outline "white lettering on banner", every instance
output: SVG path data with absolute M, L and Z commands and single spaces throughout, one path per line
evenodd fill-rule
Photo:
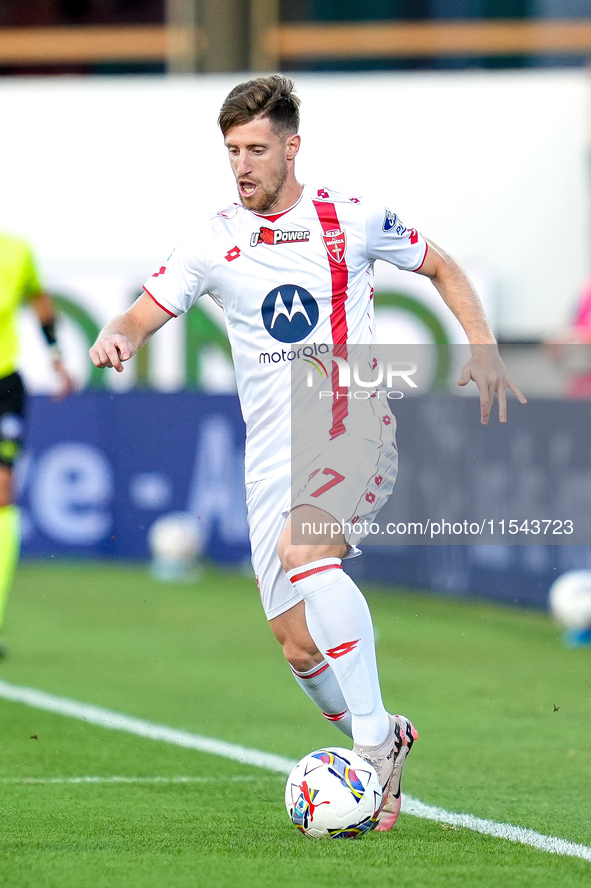
M 169 478 L 163 473 L 156 471 L 138 473 L 130 478 L 129 486 L 130 500 L 135 507 L 139 509 L 164 511 L 170 504 L 172 500 L 172 484 Z
M 37 465 L 30 494 L 30 502 L 34 521 L 49 538 L 72 545 L 88 545 L 97 543 L 108 535 L 112 527 L 113 517 L 108 505 L 113 495 L 114 486 L 112 469 L 103 453 L 92 445 L 80 443 L 66 443 L 53 446 L 43 453 Z
M 246 516 L 244 478 L 244 449 L 235 445 L 233 424 L 223 416 L 217 415 L 204 420 L 199 431 L 196 446 L 195 463 L 187 501 L 187 510 L 197 517 L 205 540 L 209 539 L 213 526 L 217 526 L 219 534 L 227 543 L 238 543 L 248 541 L 248 529 Z

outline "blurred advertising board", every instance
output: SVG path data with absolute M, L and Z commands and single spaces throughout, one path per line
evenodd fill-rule
M 383 512 L 384 528 L 395 527 L 388 539 L 368 537 L 362 544 L 364 555 L 347 564 L 353 575 L 388 583 L 544 606 L 551 581 L 565 570 L 591 566 L 591 549 L 588 532 L 591 477 L 588 446 L 591 418 L 586 401 L 532 400 L 524 409 L 512 399 L 508 424 L 479 425 L 477 399 L 441 395 L 395 401 L 401 469 L 393 496 Z M 188 511 L 196 516 L 204 539 L 206 556 L 220 563 L 244 564 L 249 558 L 243 474 L 244 427 L 237 398 L 229 394 L 83 392 L 61 403 L 42 396 L 32 396 L 26 452 L 17 469 L 23 519 L 23 556 L 32 557 L 148 558 L 147 533 L 158 516 L 173 511 Z M 417 528 L 429 520 L 429 532 L 419 537 Z
M 22 511 L 24 555 L 114 557 L 142 559 L 148 557 L 147 532 L 158 516 L 173 511 L 190 511 L 196 516 L 210 557 L 222 561 L 238 562 L 248 557 L 248 544 L 243 473 L 244 429 L 237 398 L 230 395 L 208 396 L 201 394 L 179 393 L 172 395 L 149 393 L 116 394 L 84 392 L 58 403 L 43 396 L 31 397 L 27 447 L 17 471 Z

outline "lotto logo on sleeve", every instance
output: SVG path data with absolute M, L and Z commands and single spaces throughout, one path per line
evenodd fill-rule
M 270 291 L 264 299 L 261 309 L 263 322 L 266 330 L 273 338 L 281 342 L 291 343 L 303 340 L 312 332 L 318 323 L 319 313 L 318 304 L 312 295 L 304 288 L 289 284 L 285 284 Z

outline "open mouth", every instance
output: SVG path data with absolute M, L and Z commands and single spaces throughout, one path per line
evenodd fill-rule
M 257 189 L 257 185 L 251 182 L 245 181 L 240 181 L 239 184 L 240 191 L 243 196 L 247 198 L 253 196 Z

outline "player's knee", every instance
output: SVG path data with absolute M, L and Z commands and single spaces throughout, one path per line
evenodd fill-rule
M 303 566 L 313 560 L 308 551 L 309 547 L 305 546 L 292 544 L 291 542 L 280 541 L 278 548 L 278 553 L 283 569 L 287 572 L 293 569 Z
M 344 558 L 347 553 L 348 547 L 345 543 L 336 545 L 314 546 L 309 546 L 287 542 L 280 541 L 277 551 L 284 571 L 288 572 L 324 558 Z
M 330 557 L 334 554 L 338 557 L 335 550 L 339 547 L 334 547 L 298 544 L 293 543 L 286 533 L 280 539 L 277 548 L 278 555 L 284 571 L 287 572 L 299 568 L 323 557 Z

